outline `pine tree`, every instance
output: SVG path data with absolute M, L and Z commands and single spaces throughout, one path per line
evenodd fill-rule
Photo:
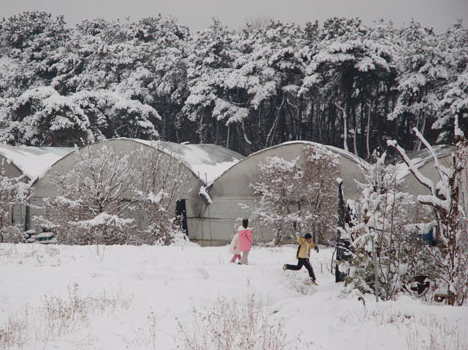
M 361 154 L 361 149 L 365 149 L 367 158 L 370 154 L 371 111 L 378 102 L 378 93 L 390 78 L 394 69 L 391 63 L 393 56 L 393 49 L 389 42 L 376 36 L 358 20 L 348 20 L 341 18 L 335 18 L 325 22 L 324 27 L 321 32 L 321 40 L 309 53 L 310 59 L 300 92 L 301 94 L 310 98 L 317 107 L 315 112 L 320 114 L 323 119 L 322 123 L 329 125 L 330 137 L 322 141 L 336 145 L 341 141 L 340 147 L 346 150 L 350 150 L 357 154 Z M 343 136 L 342 140 L 335 140 L 337 117 L 339 115 L 340 132 Z M 353 141 L 352 147 L 349 138 Z M 363 142 L 366 146 L 360 147 Z
M 431 29 L 422 27 L 420 23 L 412 21 L 407 27 L 402 29 L 400 36 L 400 53 L 397 59 L 398 77 L 398 84 L 397 89 L 399 94 L 395 107 L 389 115 L 389 120 L 396 120 L 396 125 L 398 129 L 398 140 L 407 150 L 420 150 L 421 142 L 413 136 L 411 131 L 414 126 L 420 129 L 424 135 L 430 136 L 430 129 L 437 117 L 438 104 L 441 98 L 442 89 L 449 77 L 449 71 L 444 61 L 445 55 L 440 46 L 440 40 Z

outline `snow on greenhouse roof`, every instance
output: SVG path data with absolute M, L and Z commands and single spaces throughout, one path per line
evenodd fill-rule
M 21 146 L 13 146 L 6 144 L 0 143 L 0 154 L 11 164 L 15 166 L 32 181 L 40 177 L 57 161 L 74 150 L 72 147 L 43 147 Z
M 325 147 L 327 150 L 332 151 L 352 161 L 358 165 L 365 166 L 369 164 L 363 159 L 359 157 L 348 151 L 346 151 L 337 147 L 322 144 L 310 141 L 302 140 L 295 140 L 293 141 L 289 141 L 269 147 L 269 148 L 262 149 L 249 155 L 249 157 L 254 155 L 259 154 L 268 150 L 282 147 L 288 145 L 294 145 L 298 144 L 307 145 L 316 145 Z
M 287 145 L 299 144 L 310 145 L 317 145 L 322 146 L 329 150 L 339 154 L 344 157 L 347 158 L 357 164 L 359 164 L 365 166 L 369 164 L 363 159 L 350 152 L 340 148 L 334 146 L 322 144 L 310 141 L 302 140 L 295 140 L 293 141 L 289 141 L 261 150 L 255 153 L 259 153 L 265 150 L 266 150 Z
M 138 141 L 161 150 L 167 153 L 180 158 L 201 180 L 207 184 L 209 184 L 225 171 L 245 157 L 236 152 L 221 146 L 210 144 L 180 144 L 163 141 L 148 141 L 138 140 Z
M 350 152 L 333 146 L 320 144 L 315 142 L 303 140 L 295 140 L 293 141 L 289 141 L 266 148 L 257 151 L 252 153 L 246 157 L 244 157 L 235 163 L 240 163 L 235 166 L 241 166 L 241 162 L 251 158 L 270 150 L 290 145 L 317 145 L 325 147 L 329 151 L 334 152 L 348 159 L 356 164 L 356 166 L 366 167 L 369 165 L 366 161 Z M 230 171 L 230 167 L 229 167 L 217 176 L 218 179 L 224 173 Z
M 429 150 L 426 148 L 421 150 L 410 153 L 407 153 L 409 157 L 415 165 L 420 166 L 425 164 L 433 159 Z M 439 157 L 444 157 L 449 155 L 453 153 L 456 149 L 456 147 L 449 145 L 436 145 L 432 147 L 435 153 Z

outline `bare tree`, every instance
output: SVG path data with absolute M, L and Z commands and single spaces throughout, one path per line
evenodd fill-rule
M 259 181 L 253 185 L 255 193 L 260 195 L 258 205 L 254 210 L 252 215 L 254 219 L 262 225 L 272 227 L 275 237 L 275 244 L 279 244 L 286 237 L 294 232 L 308 231 L 313 232 L 322 239 L 329 238 L 329 234 L 334 234 L 336 223 L 336 209 L 337 203 L 335 183 L 339 173 L 337 156 L 322 146 L 305 146 L 301 163 L 299 158 L 289 161 L 276 157 L 269 157 L 263 162 L 259 164 Z
M 185 237 L 180 229 L 175 223 L 175 215 L 174 206 L 177 199 L 186 194 L 189 177 L 188 171 L 180 161 L 156 150 L 143 152 L 143 148 L 129 153 L 120 153 L 106 146 L 98 149 L 88 147 L 79 151 L 76 165 L 65 174 L 56 176 L 53 180 L 58 192 L 57 196 L 45 199 L 46 217 L 41 219 L 41 226 L 50 226 L 57 234 L 58 241 L 62 243 L 83 244 L 99 243 L 104 244 L 170 244 L 177 235 Z
M 178 218 L 175 217 L 175 205 L 178 200 L 187 196 L 189 189 L 189 183 L 191 178 L 191 174 L 183 162 L 175 154 L 169 155 L 159 152 L 151 152 L 149 155 L 142 152 L 138 152 L 133 163 L 136 173 L 136 182 L 133 188 L 134 194 L 132 198 L 133 204 L 130 210 L 139 214 L 139 224 L 138 229 L 140 233 L 141 240 L 147 242 L 155 242 L 166 245 L 171 243 L 177 235 L 185 237 L 181 230 L 182 228 L 177 224 Z
M 117 243 L 127 243 L 130 226 L 128 221 L 120 221 L 123 212 L 130 203 L 131 184 L 135 178 L 135 171 L 130 164 L 131 154 L 119 154 L 105 145 L 98 150 L 90 147 L 86 147 L 77 153 L 78 158 L 73 168 L 64 174 L 55 176 L 52 181 L 56 188 L 58 195 L 44 200 L 47 220 L 56 233 L 58 242 L 70 244 Z M 104 219 L 103 213 L 114 216 L 114 220 Z M 40 223 L 44 226 L 45 222 Z

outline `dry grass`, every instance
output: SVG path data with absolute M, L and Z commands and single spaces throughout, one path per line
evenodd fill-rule
M 203 312 L 193 309 L 191 325 L 183 324 L 179 322 L 178 326 L 182 341 L 180 348 L 190 350 L 234 350 L 238 349 L 253 350 L 278 350 L 302 348 L 312 349 L 311 344 L 305 345 L 299 339 L 289 342 L 283 330 L 283 324 L 281 320 L 275 320 L 271 311 L 259 303 L 252 294 L 243 305 L 234 300 L 230 302 L 223 298 L 217 300 L 214 307 L 210 311 Z
M 438 320 L 433 316 L 420 320 L 420 325 L 426 328 L 427 332 L 426 334 L 416 327 L 407 333 L 407 350 L 462 350 L 466 349 L 467 340 L 468 334 L 462 333 L 461 329 L 449 325 L 446 321 Z
M 26 307 L 19 316 L 14 316 L 10 315 L 4 325 L 0 324 L 0 349 L 4 350 L 15 349 L 22 349 L 32 344 L 38 349 L 42 348 L 46 349 L 49 342 L 65 334 L 71 333 L 83 327 L 92 315 L 99 314 L 112 314 L 118 309 L 128 309 L 131 303 L 131 298 L 121 294 L 113 295 L 88 296 L 84 297 L 80 295 L 78 283 L 68 288 L 68 298 L 63 299 L 56 296 L 44 296 L 43 307 L 36 309 Z

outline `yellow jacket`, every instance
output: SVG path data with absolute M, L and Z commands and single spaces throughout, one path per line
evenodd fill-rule
M 300 246 L 300 247 L 298 251 L 297 258 L 309 258 L 310 256 L 310 251 L 315 248 L 315 244 L 311 241 L 311 243 L 309 244 L 306 239 L 300 236 L 297 236 L 297 241 Z

